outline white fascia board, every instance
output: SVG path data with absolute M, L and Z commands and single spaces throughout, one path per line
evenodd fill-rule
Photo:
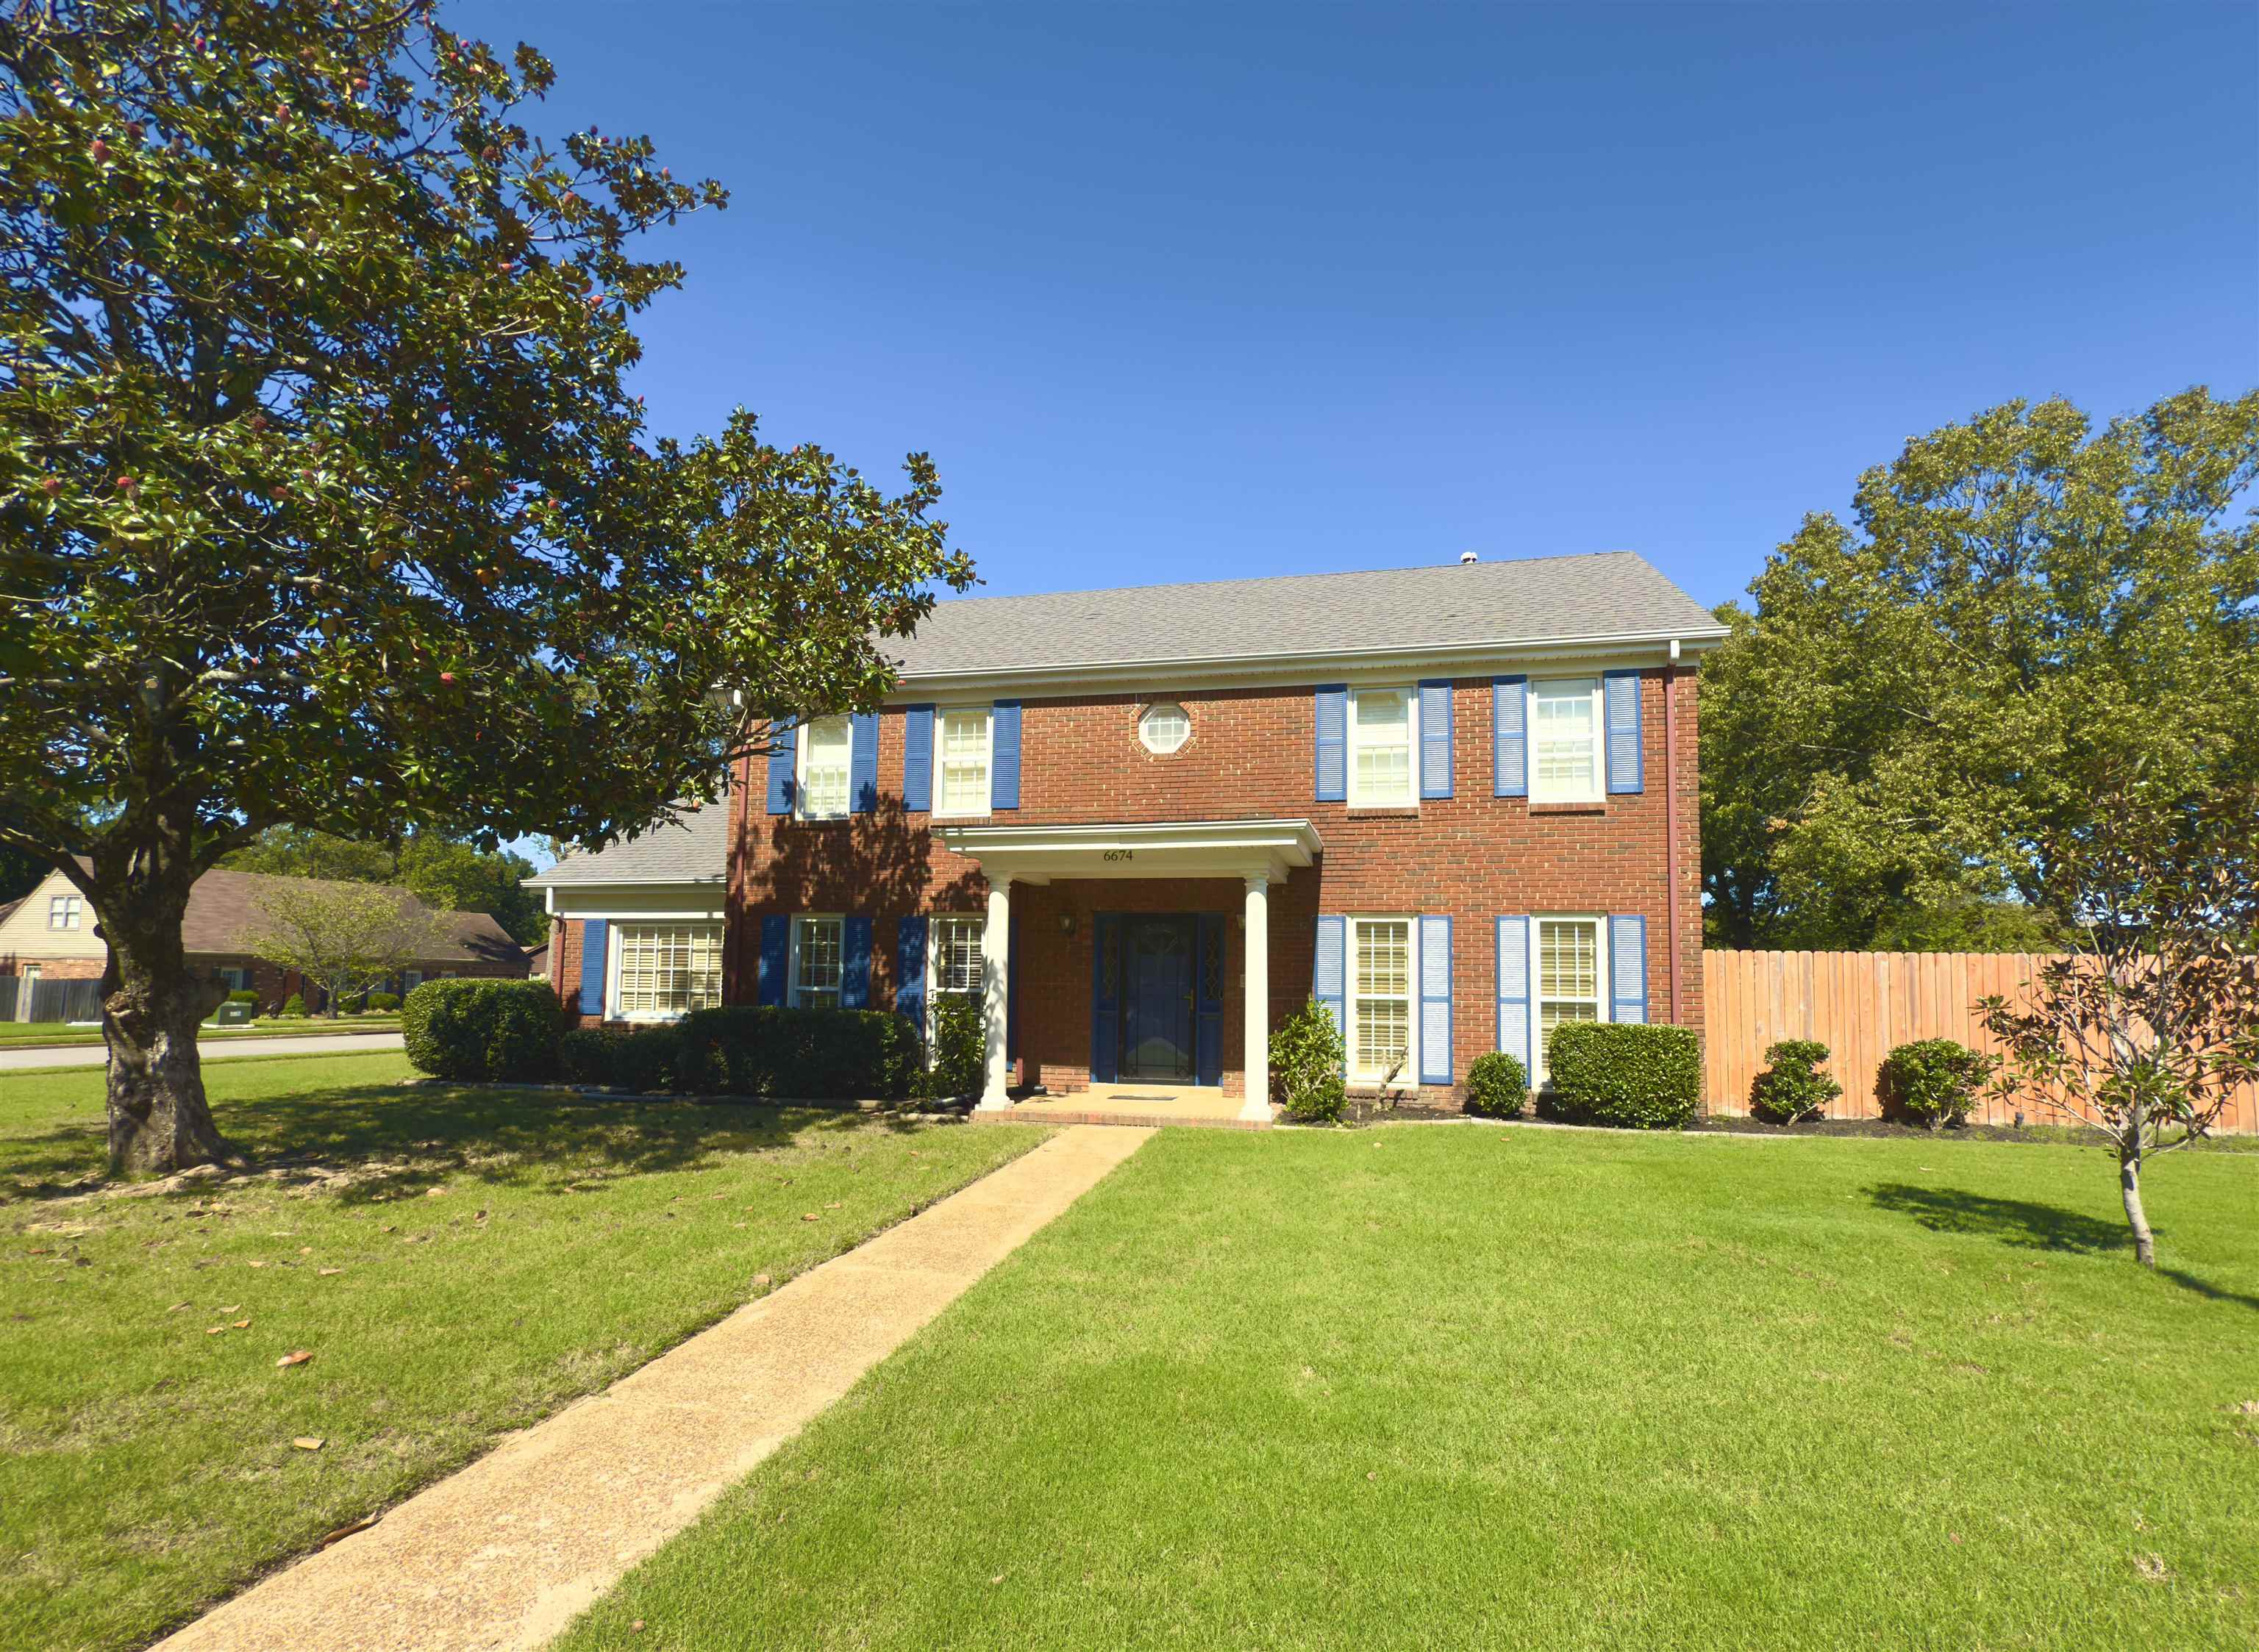
M 944 824 L 937 828 L 945 848 L 976 859 L 991 876 L 1042 884 L 1057 878 L 1113 879 L 1266 876 L 1282 881 L 1293 868 L 1310 866 L 1323 847 L 1315 828 L 1303 818 L 1260 820 L 1042 825 Z
M 886 702 L 894 705 L 921 703 L 954 694 L 990 694 L 1002 690 L 1080 692 L 1098 687 L 1166 690 L 1301 685 L 1338 679 L 1379 680 L 1411 676 L 1478 677 L 1507 672 L 1527 672 L 1555 660 L 1587 666 L 1658 667 L 1671 661 L 1675 645 L 1682 658 L 1714 649 L 1729 635 L 1723 626 L 1643 634 L 1611 634 L 1481 643 L 1454 643 L 1420 648 L 1257 653 L 1227 659 L 1166 659 L 1009 667 L 931 673 L 905 673 Z

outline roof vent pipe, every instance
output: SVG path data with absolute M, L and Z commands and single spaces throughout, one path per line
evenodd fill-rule
M 1459 558 L 1459 561 L 1462 566 L 1473 565 L 1479 561 L 1479 556 L 1476 552 L 1470 550 L 1462 552 Z

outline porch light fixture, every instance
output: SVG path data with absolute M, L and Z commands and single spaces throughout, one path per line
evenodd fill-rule
M 1059 914 L 1059 928 L 1063 936 L 1072 936 L 1076 929 L 1076 916 L 1071 910 Z

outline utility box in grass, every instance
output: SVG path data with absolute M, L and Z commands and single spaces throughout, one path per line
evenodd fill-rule
M 221 1027 L 246 1026 L 254 1019 L 256 1006 L 235 1001 L 225 1001 L 218 1006 L 211 1024 Z

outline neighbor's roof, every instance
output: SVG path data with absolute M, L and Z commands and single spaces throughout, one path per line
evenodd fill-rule
M 1610 638 L 1723 636 L 1724 629 L 1713 615 L 1635 552 L 1614 552 L 942 602 L 910 637 L 893 640 L 904 677 L 1158 662 L 1195 662 Z
M 203 872 L 192 887 L 182 925 L 183 949 L 192 954 L 239 954 L 245 951 L 241 939 L 264 920 L 258 902 L 264 892 L 280 886 L 328 883 L 319 880 L 216 869 Z M 444 937 L 436 951 L 417 962 L 449 964 L 519 959 L 524 951 L 491 915 L 481 912 L 443 911 L 435 913 Z M 424 906 L 410 892 L 388 886 L 367 886 L 384 888 L 420 910 Z
M 709 804 L 686 806 L 681 822 L 659 824 L 633 840 L 618 842 L 597 852 L 569 852 L 551 868 L 524 881 L 532 887 L 628 883 L 722 883 L 727 880 L 729 844 L 729 805 L 726 797 Z

